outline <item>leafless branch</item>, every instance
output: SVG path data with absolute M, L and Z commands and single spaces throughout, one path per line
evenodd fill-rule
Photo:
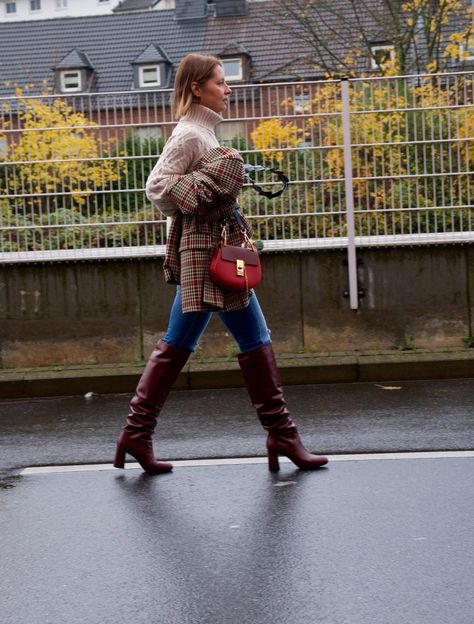
M 275 9 L 269 21 L 308 46 L 312 51 L 315 63 L 327 73 L 332 75 L 355 70 L 354 63 L 349 60 L 351 53 L 376 60 L 373 50 L 374 42 L 385 42 L 394 46 L 401 72 L 424 71 L 427 65 L 433 62 L 440 68 L 443 56 L 445 21 L 451 19 L 455 11 L 447 0 L 424 0 L 411 6 L 409 0 L 340 0 L 335 7 L 335 0 L 273 0 Z

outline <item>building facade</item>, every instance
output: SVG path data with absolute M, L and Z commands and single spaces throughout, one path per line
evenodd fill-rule
M 166 10 L 174 8 L 174 0 L 44 0 L 0 0 L 0 22 L 28 21 L 70 17 L 81 17 L 142 10 Z

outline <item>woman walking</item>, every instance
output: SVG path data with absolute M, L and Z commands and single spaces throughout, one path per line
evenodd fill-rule
M 173 94 L 174 115 L 178 122 L 147 182 L 146 191 L 148 197 L 163 214 L 173 218 L 168 237 L 164 268 L 166 282 L 178 285 L 167 330 L 152 353 L 132 399 L 126 424 L 118 439 L 114 467 L 123 468 L 126 453 L 134 457 L 148 474 L 157 474 L 172 471 L 171 463 L 154 460 L 152 440 L 157 418 L 180 372 L 193 352 L 213 313 L 217 313 L 239 346 L 238 360 L 249 395 L 263 427 L 267 432 L 267 451 L 270 470 L 279 470 L 278 455 L 286 456 L 303 470 L 318 468 L 328 462 L 326 457 L 309 453 L 302 443 L 295 425 L 288 412 L 267 326 L 254 291 L 230 292 L 222 290 L 209 279 L 210 259 L 220 240 L 223 224 L 229 224 L 228 244 L 239 245 L 242 224 L 250 236 L 250 226 L 242 215 L 238 215 L 239 225 L 235 221 L 236 199 L 244 181 L 244 163 L 236 150 L 219 146 L 215 133 L 215 128 L 227 107 L 231 90 L 226 83 L 221 62 L 213 57 L 190 53 L 181 62 L 177 71 Z

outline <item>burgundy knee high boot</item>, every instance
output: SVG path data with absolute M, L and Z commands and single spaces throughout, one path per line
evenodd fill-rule
M 304 446 L 299 436 L 296 425 L 292 420 L 287 409 L 280 376 L 271 344 L 268 344 L 249 352 L 238 354 L 238 360 L 250 398 L 256 410 L 262 425 L 268 433 L 267 446 L 269 469 L 275 471 L 279 469 L 278 455 L 286 456 L 302 470 L 311 470 L 327 464 L 328 460 L 325 456 L 311 454 Z
M 153 454 L 152 437 L 156 424 L 156 419 L 162 408 L 180 372 L 190 356 L 191 352 L 169 345 L 160 339 L 151 355 L 136 389 L 135 394 L 130 403 L 130 413 L 127 418 L 127 422 L 118 439 L 114 464 L 115 468 L 124 468 L 125 458 L 126 453 L 134 457 L 140 464 L 145 472 L 149 474 L 157 474 L 171 471 L 173 467 L 171 463 L 156 461 Z

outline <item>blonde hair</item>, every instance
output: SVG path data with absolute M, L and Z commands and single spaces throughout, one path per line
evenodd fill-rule
M 202 86 L 212 75 L 216 66 L 222 66 L 222 62 L 216 57 L 192 53 L 182 59 L 179 65 L 174 82 L 173 98 L 172 99 L 174 118 L 178 120 L 185 115 L 189 110 L 193 101 L 193 94 L 191 88 L 192 83 L 196 82 Z

